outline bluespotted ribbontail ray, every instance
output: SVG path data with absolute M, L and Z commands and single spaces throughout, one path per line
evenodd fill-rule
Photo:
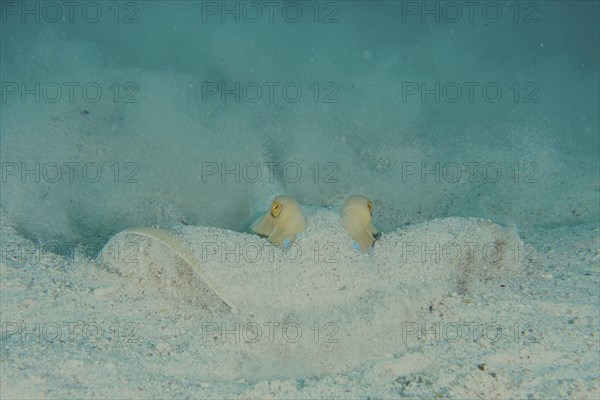
M 298 202 L 290 196 L 281 195 L 276 197 L 271 204 L 270 210 L 255 221 L 250 228 L 252 232 L 265 237 L 271 242 L 286 246 L 297 240 L 300 233 L 307 227 L 308 223 L 302 211 Z
M 348 234 L 355 242 L 355 247 L 360 251 L 364 253 L 370 252 L 375 241 L 379 238 L 380 234 L 378 230 L 372 223 L 372 210 L 373 208 L 371 200 L 363 196 L 355 195 L 347 199 L 344 203 L 341 210 L 341 224 Z
M 224 296 L 221 292 L 216 289 L 213 283 L 209 281 L 200 263 L 187 246 L 177 237 L 170 231 L 166 229 L 149 227 L 142 227 L 124 230 L 123 233 L 127 233 L 142 236 L 156 241 L 166 246 L 187 263 L 208 288 L 224 303 L 230 308 L 232 313 L 238 314 L 238 307 Z

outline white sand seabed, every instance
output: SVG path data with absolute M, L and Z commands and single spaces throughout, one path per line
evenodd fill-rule
M 339 223 L 339 214 L 330 208 L 304 208 L 310 224 L 297 243 L 285 251 L 256 236 L 210 227 L 177 226 L 173 231 L 199 262 L 202 276 L 167 247 L 147 237 L 122 232 L 111 239 L 95 261 L 77 258 L 68 264 L 59 258 L 18 269 L 2 257 L 3 376 L 2 391 L 10 397 L 183 397 L 187 395 L 243 398 L 405 396 L 472 397 L 539 397 L 551 391 L 586 398 L 598 393 L 598 365 L 593 362 L 598 349 L 593 298 L 588 303 L 567 297 L 543 298 L 554 294 L 550 289 L 537 287 L 535 282 L 552 283 L 554 278 L 546 271 L 529 269 L 533 257 L 530 247 L 521 240 L 516 230 L 478 219 L 446 218 L 384 233 L 371 256 L 357 253 Z M 235 314 L 205 282 L 238 308 Z M 67 336 L 67 320 L 88 328 L 87 335 L 77 324 Z M 5 224 L 2 237 L 18 238 Z M 598 266 L 582 267 L 591 275 L 598 275 Z M 56 323 L 63 327 L 60 335 L 56 335 Z M 593 296 L 593 282 L 588 282 L 588 289 Z

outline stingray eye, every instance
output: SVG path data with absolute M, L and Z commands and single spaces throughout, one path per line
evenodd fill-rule
M 367 202 L 367 206 L 368 208 L 370 213 L 372 214 L 372 209 L 373 209 L 371 201 L 369 201 Z
M 277 202 L 273 202 L 273 203 L 271 207 L 271 215 L 275 218 L 277 218 L 280 214 L 282 209 L 282 205 L 281 204 Z

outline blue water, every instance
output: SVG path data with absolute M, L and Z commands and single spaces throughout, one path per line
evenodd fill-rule
M 483 2 L 470 6 L 457 2 L 346 1 L 328 2 L 223 2 L 177 1 L 92 2 L 71 7 L 58 2 L 2 2 L 1 49 L 2 92 L 1 133 L 2 182 L 1 205 L 3 214 L 23 236 L 45 243 L 79 242 L 93 255 L 112 234 L 130 226 L 188 224 L 240 229 L 278 194 L 287 193 L 306 205 L 338 205 L 352 192 L 371 197 L 376 206 L 375 222 L 384 230 L 451 215 L 489 218 L 501 224 L 517 223 L 521 228 L 579 224 L 598 220 L 599 96 L 599 5 L 593 1 Z

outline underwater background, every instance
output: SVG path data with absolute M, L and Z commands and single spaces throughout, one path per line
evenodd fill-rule
M 349 192 L 369 195 L 380 209 L 375 221 L 385 230 L 444 216 L 475 216 L 527 227 L 577 224 L 598 219 L 598 3 L 593 1 L 493 2 L 474 4 L 400 1 L 276 2 L 267 6 L 253 2 L 145 1 L 116 3 L 94 2 L 71 7 L 40 2 L 9 2 L 3 4 L 1 45 L 2 93 L 2 208 L 25 236 L 36 240 L 90 243 L 91 254 L 114 233 L 129 226 L 181 223 L 239 229 L 276 194 L 286 193 L 309 205 L 337 205 Z
M 161 1 L 4 1 L 0 2 L 0 210 L 0 398 L 594 398 L 599 397 L 600 215 L 600 3 L 596 1 Z M 250 223 L 283 193 L 300 202 L 310 222 L 298 243 L 309 248 L 298 260 L 286 259 L 286 250 L 247 232 Z M 339 223 L 339 207 L 353 193 L 371 199 L 373 223 L 383 232 L 370 255 L 357 253 Z M 239 340 L 225 345 L 199 328 L 264 326 L 273 323 L 300 323 L 308 342 Z M 430 244 L 456 241 L 494 245 L 504 253 L 490 264 L 485 254 L 466 260 L 433 260 Z M 502 327 L 498 337 L 466 341 L 440 340 L 431 327 L 463 325 Z M 176 233 L 180 243 L 167 249 L 145 237 L 131 239 L 124 230 L 137 227 L 162 227 Z M 249 244 L 268 250 L 268 261 L 233 260 Z M 101 341 L 71 330 L 81 326 L 104 328 Z M 241 308 L 238 316 L 222 311 L 219 292 Z M 423 245 L 424 253 L 407 263 L 407 243 Z M 176 258 L 184 250 L 201 261 L 195 267 Z M 205 244 L 218 240 L 220 253 L 207 258 Z M 127 264 L 133 244 L 139 262 Z

